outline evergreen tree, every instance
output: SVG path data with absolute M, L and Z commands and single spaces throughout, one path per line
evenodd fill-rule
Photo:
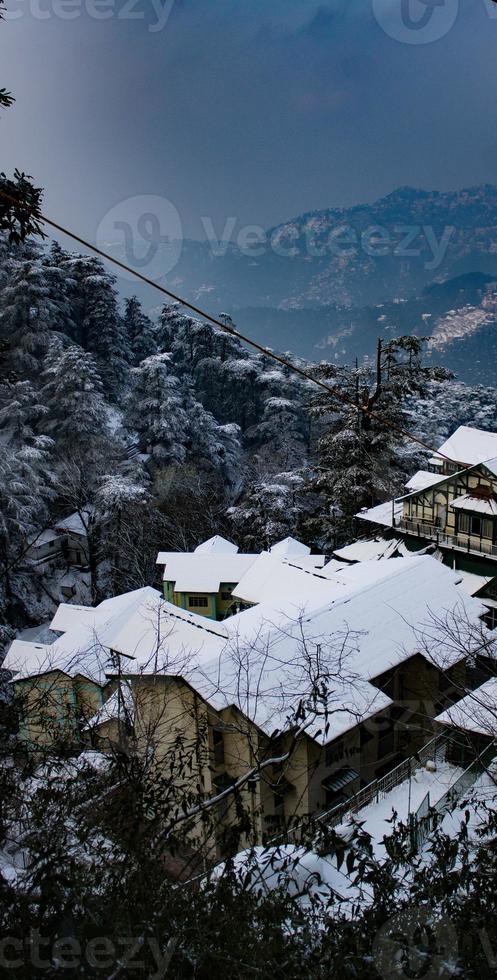
M 369 507 L 401 491 L 407 474 L 419 457 L 419 450 L 415 443 L 407 444 L 401 430 L 409 427 L 409 399 L 415 395 L 419 397 L 432 381 L 449 377 L 443 369 L 423 366 L 422 359 L 424 340 L 413 337 L 401 337 L 379 346 L 376 370 L 367 365 L 341 369 L 327 364 L 320 367 L 319 376 L 327 382 L 331 392 L 318 395 L 314 403 L 314 412 L 324 429 L 318 443 L 318 470 L 309 489 L 320 495 L 325 505 L 325 518 L 316 515 L 317 526 L 313 528 L 336 547 L 336 535 L 351 535 L 353 528 L 353 517 L 362 507 Z
M 85 451 L 92 442 L 105 434 L 107 423 L 107 412 L 102 382 L 98 373 L 94 357 L 76 345 L 71 345 L 65 349 L 53 347 L 46 360 L 47 365 L 43 377 L 44 381 L 43 394 L 48 410 L 48 416 L 45 422 L 45 430 L 55 438 L 58 443 Z
M 48 518 L 48 505 L 54 496 L 51 451 L 53 442 L 46 436 L 37 434 L 36 429 L 46 410 L 40 403 L 34 387 L 28 382 L 19 382 L 10 387 L 4 386 L 1 396 L 0 409 L 0 433 L 2 437 L 2 451 L 0 455 L 0 608 L 6 621 L 17 624 L 20 616 L 26 615 L 19 593 L 14 584 L 17 570 L 22 564 L 29 545 L 29 538 L 37 533 Z
M 135 367 L 143 360 L 157 352 L 157 345 L 154 333 L 154 327 L 152 321 L 143 312 L 137 296 L 125 299 L 124 327 L 128 345 L 131 353 L 131 362 Z
M 0 335 L 5 361 L 5 369 L 21 379 L 38 375 L 50 342 L 55 332 L 63 328 L 65 320 L 65 298 L 57 293 L 46 269 L 37 257 L 12 261 L 9 277 L 0 294 Z
M 107 394 L 111 399 L 115 399 L 122 389 L 126 377 L 130 354 L 126 340 L 124 324 L 118 309 L 114 277 L 105 272 L 103 265 L 97 258 L 81 255 L 75 255 L 61 261 L 67 275 L 69 301 L 73 326 L 71 330 L 71 334 L 76 343 L 95 356 L 98 370 Z

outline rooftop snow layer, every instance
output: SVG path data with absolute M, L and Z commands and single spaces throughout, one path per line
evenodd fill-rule
M 443 481 L 446 477 L 440 477 L 440 474 L 435 474 L 431 472 L 423 470 L 418 470 L 409 480 L 405 485 L 405 489 L 410 492 L 416 492 L 430 487 L 438 483 Z
M 396 500 L 383 503 L 371 508 L 362 510 L 355 515 L 359 519 L 390 528 L 394 526 L 394 521 L 401 519 L 403 512 L 403 504 Z
M 377 560 L 390 557 L 397 549 L 400 542 L 396 539 L 372 538 L 374 539 L 360 540 L 333 552 L 335 556 L 347 562 L 360 562 L 370 560 Z
M 450 503 L 450 507 L 456 510 L 467 511 L 482 514 L 493 517 L 497 516 L 497 500 L 493 498 L 485 498 L 473 496 L 469 494 L 455 499 Z
M 497 737 L 497 677 L 492 677 L 481 686 L 439 715 L 435 720 L 442 725 L 456 727 L 465 731 Z
M 165 565 L 163 577 L 165 581 L 173 582 L 175 592 L 182 592 L 218 593 L 221 583 L 238 583 L 250 566 L 258 556 L 254 554 L 250 555 L 234 553 L 227 554 L 207 553 L 173 553 L 159 553 L 157 563 Z
M 311 552 L 311 548 L 290 536 L 271 546 L 269 550 L 271 554 L 283 557 L 309 556 Z
M 440 459 L 440 454 L 455 462 L 471 466 L 497 457 L 497 433 L 490 432 L 467 426 L 460 426 L 439 448 L 439 454 L 435 454 L 433 458 L 435 462 Z
M 199 554 L 236 554 L 239 550 L 238 546 L 218 535 L 217 535 L 198 545 L 194 550 L 194 553 Z

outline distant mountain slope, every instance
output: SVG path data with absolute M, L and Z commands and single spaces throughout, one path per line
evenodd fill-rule
M 213 311 L 226 310 L 232 313 L 247 307 L 282 309 L 318 308 L 331 305 L 360 307 L 398 298 L 409 298 L 434 281 L 476 272 L 497 276 L 497 186 L 484 185 L 459 191 L 431 192 L 402 188 L 373 203 L 346 208 L 334 208 L 306 213 L 267 231 L 263 239 L 242 249 L 234 243 L 184 241 L 178 262 L 165 279 L 166 284 L 194 301 L 203 302 Z M 109 244 L 109 248 L 120 257 L 124 254 L 122 246 Z M 164 244 L 164 264 L 167 269 L 170 245 Z M 148 292 L 144 302 L 153 303 Z

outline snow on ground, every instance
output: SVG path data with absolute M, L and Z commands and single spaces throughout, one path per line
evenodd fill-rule
M 283 844 L 276 847 L 257 846 L 239 853 L 232 862 L 219 864 L 212 872 L 211 879 L 215 881 L 228 871 L 232 872 L 241 887 L 262 899 L 273 891 L 281 889 L 297 900 L 301 908 L 311 908 L 317 899 L 325 908 L 329 903 L 343 913 L 350 912 L 354 904 L 363 899 L 372 897 L 367 886 L 359 887 L 352 882 L 344 867 L 338 868 L 336 859 L 333 855 L 321 856 L 300 846 Z
M 392 832 L 391 818 L 394 811 L 402 822 L 406 823 L 410 813 L 415 813 L 428 793 L 430 794 L 430 805 L 434 806 L 462 774 L 463 770 L 446 762 L 437 762 L 435 773 L 424 768 L 414 771 L 410 779 L 393 788 L 384 798 L 367 806 L 352 818 L 364 824 L 363 830 L 373 838 L 375 854 L 380 858 L 386 856 L 385 849 L 382 840 Z M 338 833 L 347 829 L 347 823 L 336 829 Z

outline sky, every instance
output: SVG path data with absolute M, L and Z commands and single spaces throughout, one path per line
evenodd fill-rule
M 0 170 L 25 169 L 45 191 L 45 212 L 95 241 L 109 217 L 141 210 L 140 198 L 162 201 L 166 221 L 187 237 L 203 238 L 210 227 L 220 238 L 250 224 L 269 227 L 309 210 L 371 201 L 404 184 L 429 189 L 452 189 L 497 180 L 497 4 L 490 0 L 253 0 L 8 0 L 8 19 L 0 24 L 0 85 L 12 90 L 17 102 L 0 119 Z

